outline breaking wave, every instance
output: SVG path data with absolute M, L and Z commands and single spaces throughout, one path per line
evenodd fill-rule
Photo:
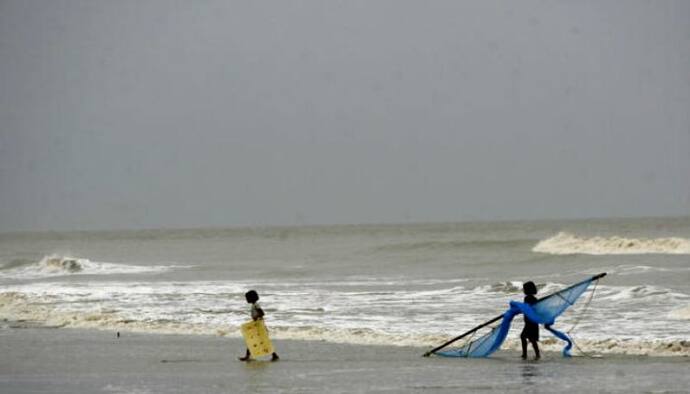
M 10 328 L 87 328 L 91 329 L 160 334 L 193 335 L 209 335 L 236 338 L 240 337 L 239 325 L 227 325 L 221 326 L 175 321 L 166 319 L 150 320 L 139 320 L 123 318 L 115 311 L 106 310 L 87 314 L 73 314 L 53 311 L 45 321 L 26 319 L 4 322 Z M 323 341 L 344 344 L 418 347 L 427 349 L 446 341 L 451 336 L 446 334 L 402 333 L 362 327 L 356 328 L 351 327 L 341 328 L 310 326 L 287 326 L 269 320 L 271 335 L 275 340 Z M 661 357 L 690 357 L 690 341 L 681 339 L 650 339 L 612 338 L 575 338 L 578 347 L 572 351 L 574 356 L 585 354 L 590 355 L 638 355 Z M 542 349 L 547 352 L 560 353 L 563 345 L 561 341 L 545 335 L 540 342 Z M 502 350 L 519 351 L 521 342 L 514 335 L 503 343 Z M 16 296 L 20 301 L 22 296 Z
M 500 282 L 489 286 L 463 287 L 451 282 L 445 289 L 395 290 L 380 292 L 310 288 L 273 290 L 267 293 L 267 320 L 273 337 L 277 339 L 315 340 L 349 344 L 430 347 L 440 343 L 504 308 L 511 295 L 520 296 L 521 282 Z M 239 326 L 249 317 L 242 300 L 245 283 L 197 282 L 190 284 L 175 282 L 145 283 L 108 282 L 90 285 L 67 283 L 39 283 L 8 286 L 0 294 L 0 325 L 12 328 L 82 328 L 165 334 L 208 335 L 239 337 Z M 690 295 L 654 286 L 610 286 L 600 285 L 592 305 L 575 334 L 575 339 L 580 348 L 587 353 L 665 356 L 690 356 L 690 343 L 687 339 Z M 585 314 L 581 302 L 558 323 L 563 327 L 571 326 Z M 546 350 L 560 351 L 562 343 L 545 335 L 542 341 Z M 540 283 L 540 293 L 548 293 L 564 286 L 556 283 Z M 511 350 L 520 349 L 516 334 L 512 334 L 504 347 Z M 602 321 L 619 328 L 616 334 L 601 328 Z M 647 311 L 652 307 L 659 314 L 650 319 Z
M 616 236 L 608 237 L 582 237 L 566 232 L 560 232 L 554 236 L 539 242 L 533 247 L 532 251 L 542 253 L 558 255 L 581 254 L 599 255 L 648 254 L 690 254 L 690 239 L 673 237 L 667 238 L 646 239 L 624 238 Z
M 675 320 L 690 320 L 690 305 L 687 305 L 689 306 L 683 308 L 672 310 L 668 315 L 669 318 Z
M 14 260 L 0 267 L 0 278 L 11 279 L 36 279 L 59 276 L 72 275 L 97 275 L 151 273 L 164 272 L 174 267 L 170 266 L 141 266 L 91 261 L 87 259 L 55 255 L 49 255 L 36 262 L 23 259 L 21 260 Z

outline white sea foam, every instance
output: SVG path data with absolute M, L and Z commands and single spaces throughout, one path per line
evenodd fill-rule
M 671 238 L 639 239 L 614 236 L 610 237 L 582 237 L 566 232 L 561 232 L 554 236 L 539 242 L 533 247 L 532 251 L 542 253 L 559 255 L 578 254 L 604 255 L 633 254 L 690 254 L 690 239 L 673 237 Z
M 491 286 L 463 287 L 452 281 L 440 288 L 403 289 L 396 280 L 389 280 L 390 284 L 374 291 L 331 285 L 294 283 L 294 288 L 285 288 L 286 282 L 263 282 L 262 300 L 273 336 L 277 339 L 323 340 L 342 343 L 421 346 L 432 346 L 505 310 L 508 299 L 521 299 L 520 282 L 499 283 Z M 0 320 L 5 319 L 10 325 L 88 328 L 141 332 L 239 336 L 238 326 L 249 318 L 243 296 L 248 283 L 215 281 L 195 282 L 108 282 L 86 283 L 31 283 L 5 286 L 0 294 Z M 639 354 L 690 355 L 686 341 L 688 309 L 677 309 L 690 301 L 690 296 L 655 286 L 600 286 L 589 309 L 583 310 L 586 296 L 558 320 L 558 325 L 566 330 L 583 316 L 576 332 L 578 343 L 586 352 Z M 542 285 L 541 294 L 564 288 L 563 284 L 547 283 Z M 513 338 L 506 346 L 518 348 Z M 602 329 L 603 322 L 616 329 Z M 545 335 L 544 342 L 548 350 L 549 336 Z M 553 343 L 553 350 L 560 350 L 560 344 Z M 650 310 L 658 312 L 652 316 Z
M 0 270 L 0 278 L 15 279 L 36 279 L 48 277 L 71 275 L 95 275 L 128 274 L 155 273 L 167 271 L 175 267 L 172 266 L 143 266 L 91 261 L 87 259 L 66 256 L 54 255 L 44 256 L 39 262 L 17 266 L 4 270 Z
M 674 269 L 662 267 L 656 267 L 641 265 L 619 265 L 609 270 L 605 270 L 607 273 L 622 276 L 644 274 L 654 272 L 681 272 L 690 270 L 690 268 L 686 268 Z
M 61 312 L 44 305 L 37 310 L 35 305 L 30 313 L 24 312 L 22 319 L 13 323 L 15 327 L 35 327 L 37 322 L 41 322 L 43 326 L 58 328 L 68 327 L 164 334 L 204 335 L 215 335 L 233 337 L 240 337 L 239 323 L 229 324 L 206 324 L 172 320 L 128 319 L 113 311 L 104 310 L 91 313 L 80 313 Z M 393 329 L 361 327 L 342 327 L 307 325 L 293 326 L 269 317 L 268 322 L 274 341 L 286 339 L 365 345 L 407 346 L 429 348 L 444 342 L 458 332 L 432 333 L 410 330 L 403 332 Z M 614 354 L 660 356 L 690 356 L 690 341 L 676 338 L 653 339 L 641 338 L 621 338 L 611 337 L 589 338 L 577 336 L 578 347 L 572 351 L 576 357 L 582 351 L 588 354 Z M 544 334 L 541 342 L 543 351 L 560 352 L 564 343 Z M 0 311 L 7 300 L 16 305 L 29 302 L 23 295 L 5 293 L 0 296 Z M 501 348 L 516 351 L 521 348 L 514 327 L 513 332 Z
M 673 310 L 669 312 L 668 317 L 675 320 L 690 320 L 690 305 L 686 306 L 686 307 Z

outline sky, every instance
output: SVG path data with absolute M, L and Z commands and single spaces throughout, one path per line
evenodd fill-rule
M 690 1 L 674 1 L 222 1 L 0 0 L 0 232 L 14 231 L 425 222 L 690 215 Z

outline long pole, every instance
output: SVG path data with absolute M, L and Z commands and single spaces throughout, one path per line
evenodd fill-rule
M 480 325 L 475 327 L 468 331 L 458 336 L 453 338 L 446 342 L 430 350 L 422 355 L 425 357 L 429 357 L 433 353 L 453 343 L 482 328 L 499 320 L 503 317 L 503 313 L 486 322 Z M 605 273 L 601 273 L 594 276 L 586 280 L 592 281 L 597 280 L 607 275 Z M 550 294 L 539 299 L 537 302 L 541 301 L 554 295 L 562 291 L 567 289 L 567 288 L 551 294 Z M 581 281 L 569 287 L 574 287 L 582 283 L 584 281 Z
M 503 313 L 490 320 L 456 337 L 451 339 L 443 344 L 436 347 L 427 352 L 422 356 L 429 357 L 430 355 L 452 343 L 463 338 L 472 333 L 482 328 L 499 320 L 503 317 Z

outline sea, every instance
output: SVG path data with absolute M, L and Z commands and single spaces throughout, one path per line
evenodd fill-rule
M 555 327 L 570 333 L 578 347 L 573 352 L 592 355 L 690 356 L 690 218 L 605 219 L 456 223 L 360 225 L 19 233 L 0 233 L 0 328 L 90 329 L 120 332 L 240 337 L 239 326 L 250 318 L 244 295 L 250 289 L 257 290 L 273 340 L 289 339 L 359 345 L 383 345 L 431 348 L 507 310 L 509 300 L 522 300 L 522 282 L 535 281 L 542 296 L 599 273 L 608 273 L 556 321 Z M 546 350 L 558 351 L 563 344 L 543 331 L 541 340 Z M 505 349 L 519 349 L 518 334 L 510 334 Z

